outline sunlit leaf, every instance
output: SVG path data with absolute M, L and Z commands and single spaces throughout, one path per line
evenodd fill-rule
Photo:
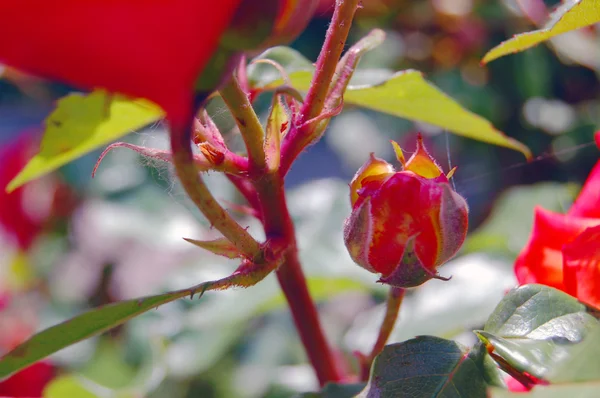
M 424 79 L 422 73 L 412 70 L 408 70 L 395 74 L 383 83 L 372 86 L 349 86 L 344 97 L 345 102 L 403 118 L 424 122 L 444 128 L 456 134 L 477 140 L 517 150 L 523 153 L 527 158 L 531 158 L 531 152 L 525 145 L 505 135 L 494 127 L 488 120 L 464 108 L 457 102 Z
M 597 0 L 569 0 L 554 12 L 546 28 L 517 35 L 492 49 L 484 57 L 482 62 L 487 63 L 493 60 L 508 54 L 519 52 L 527 49 L 560 34 L 585 27 L 600 22 L 600 2 Z
M 95 91 L 89 94 L 74 93 L 67 96 L 58 101 L 57 107 L 45 121 L 45 129 L 39 153 L 35 155 L 20 173 L 10 182 L 6 188 L 9 192 L 30 181 L 59 168 L 64 165 L 127 134 L 159 120 L 163 117 L 162 110 L 151 102 L 144 100 L 132 100 L 120 95 L 111 95 L 103 91 Z
M 476 360 L 467 349 L 455 342 L 429 336 L 422 336 L 402 343 L 389 345 L 385 347 L 381 354 L 377 356 L 372 366 L 370 380 L 365 390 L 358 396 L 363 397 L 396 397 L 403 396 L 434 397 L 442 398 L 447 397 L 485 397 L 486 384 L 478 367 Z
M 374 71 L 375 83 L 367 85 L 353 85 L 352 79 L 344 95 L 344 102 L 406 119 L 424 122 L 444 128 L 456 134 L 481 141 L 514 149 L 523 153 L 527 158 L 531 158 L 531 152 L 525 145 L 505 135 L 484 118 L 464 108 L 449 96 L 424 79 L 422 73 L 414 70 L 407 70 L 387 76 L 379 71 Z M 279 47 L 263 54 L 257 58 L 279 60 L 287 73 L 294 88 L 304 92 L 308 90 L 314 68 L 307 59 L 293 50 Z M 258 64 L 249 69 L 249 80 L 254 88 L 274 88 L 284 83 L 278 71 L 268 65 Z M 357 73 L 370 71 L 358 69 Z

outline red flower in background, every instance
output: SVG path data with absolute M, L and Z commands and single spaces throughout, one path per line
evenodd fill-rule
M 34 240 L 41 231 L 43 224 L 43 220 L 39 213 L 27 208 L 26 199 L 26 191 L 30 185 L 23 186 L 8 194 L 3 188 L 22 170 L 33 154 L 35 150 L 35 145 L 30 135 L 22 135 L 19 139 L 11 143 L 0 149 L 0 183 L 0 227 L 9 237 L 13 238 L 16 244 L 20 249 L 25 250 L 29 248 Z
M 565 215 L 549 211 L 542 208 L 536 208 L 535 213 L 534 225 L 530 240 L 517 259 L 515 266 L 516 275 L 520 284 L 538 283 L 554 287 L 570 294 L 587 304 L 600 308 L 600 160 L 594 167 L 576 201 Z M 600 144 L 600 131 L 595 134 L 596 142 Z
M 162 106 L 171 117 L 187 117 L 182 112 L 189 112 L 195 82 L 214 51 L 240 0 L 53 0 L 1 0 L 0 8 L 0 62 L 39 76 L 63 81 L 82 88 L 103 88 L 135 97 L 147 98 Z

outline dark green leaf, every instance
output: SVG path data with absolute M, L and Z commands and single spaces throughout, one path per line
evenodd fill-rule
M 477 398 L 486 396 L 486 384 L 473 354 L 456 342 L 429 336 L 422 336 L 405 342 L 386 346 L 382 353 L 375 359 L 372 369 L 369 383 L 361 396 L 369 398 L 373 397 L 415 397 L 454 397 Z
M 543 339 L 555 337 L 563 337 L 573 341 L 580 339 L 582 335 L 579 331 L 592 317 L 586 313 L 585 306 L 568 294 L 544 285 L 530 284 L 514 289 L 508 293 L 498 305 L 485 324 L 484 331 L 503 337 L 526 337 L 536 339 Z
M 365 383 L 351 384 L 337 384 L 329 383 L 319 392 L 301 394 L 298 398 L 351 398 L 355 397 L 364 389 L 366 385 Z
M 550 287 L 539 285 L 526 285 L 511 291 L 500 303 L 486 324 L 484 330 L 476 332 L 481 341 L 485 343 L 492 356 L 503 370 L 516 377 L 526 373 L 536 378 L 554 383 L 561 382 L 578 382 L 594 380 L 600 380 L 600 323 L 591 315 L 586 312 L 586 307 L 571 296 Z
M 501 367 L 506 368 L 506 365 L 520 373 L 526 372 L 534 377 L 554 383 L 569 382 L 578 382 L 600 380 L 600 324 L 593 318 L 586 327 L 591 328 L 580 341 L 571 341 L 563 337 L 555 337 L 544 339 L 512 338 L 505 339 L 486 332 L 478 332 L 481 339 L 494 348 L 493 354 L 502 358 Z

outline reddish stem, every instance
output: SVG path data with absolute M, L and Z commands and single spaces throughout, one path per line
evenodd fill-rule
M 281 160 L 280 173 L 285 176 L 296 157 L 309 145 L 316 139 L 314 131 L 318 126 L 314 124 L 306 124 L 307 121 L 320 115 L 324 108 L 329 90 L 351 26 L 354 15 L 358 6 L 359 0 L 337 0 L 335 10 L 322 48 L 316 63 L 315 73 L 302 108 L 300 118 L 295 122 L 299 127 L 292 126 L 286 136 L 281 148 Z
M 294 226 L 288 210 L 284 192 L 283 179 L 276 173 L 272 173 L 255 182 L 260 201 L 267 242 L 271 239 L 280 239 L 284 241 L 287 249 L 283 263 L 276 272 L 278 280 L 289 305 L 297 329 L 310 361 L 316 373 L 321 387 L 328 382 L 341 381 L 342 375 L 338 368 L 332 351 L 323 332 L 316 307 L 310 295 L 305 278 L 298 257 Z

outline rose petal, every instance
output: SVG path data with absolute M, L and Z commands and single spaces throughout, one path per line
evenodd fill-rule
M 520 254 L 515 263 L 515 273 L 520 284 L 533 283 L 540 283 L 564 290 L 563 279 L 563 265 L 562 246 L 571 242 L 582 232 L 589 227 L 600 225 L 600 219 L 594 219 L 568 216 L 552 212 L 537 206 L 535 210 L 534 225 L 530 239 L 527 245 Z
M 578 197 L 567 213 L 570 216 L 596 218 L 600 218 L 600 161 L 598 161 L 590 173 Z
M 351 204 L 354 206 L 359 198 L 359 192 L 364 186 L 367 179 L 370 181 L 379 180 L 383 181 L 386 177 L 395 171 L 392 165 L 383 160 L 376 157 L 371 152 L 369 160 L 362 165 L 353 178 L 350 185 Z
M 588 228 L 584 231 L 574 240 L 570 243 L 565 245 L 563 249 L 564 263 L 564 277 L 565 291 L 570 294 L 576 297 L 583 302 L 600 309 L 600 226 Z

